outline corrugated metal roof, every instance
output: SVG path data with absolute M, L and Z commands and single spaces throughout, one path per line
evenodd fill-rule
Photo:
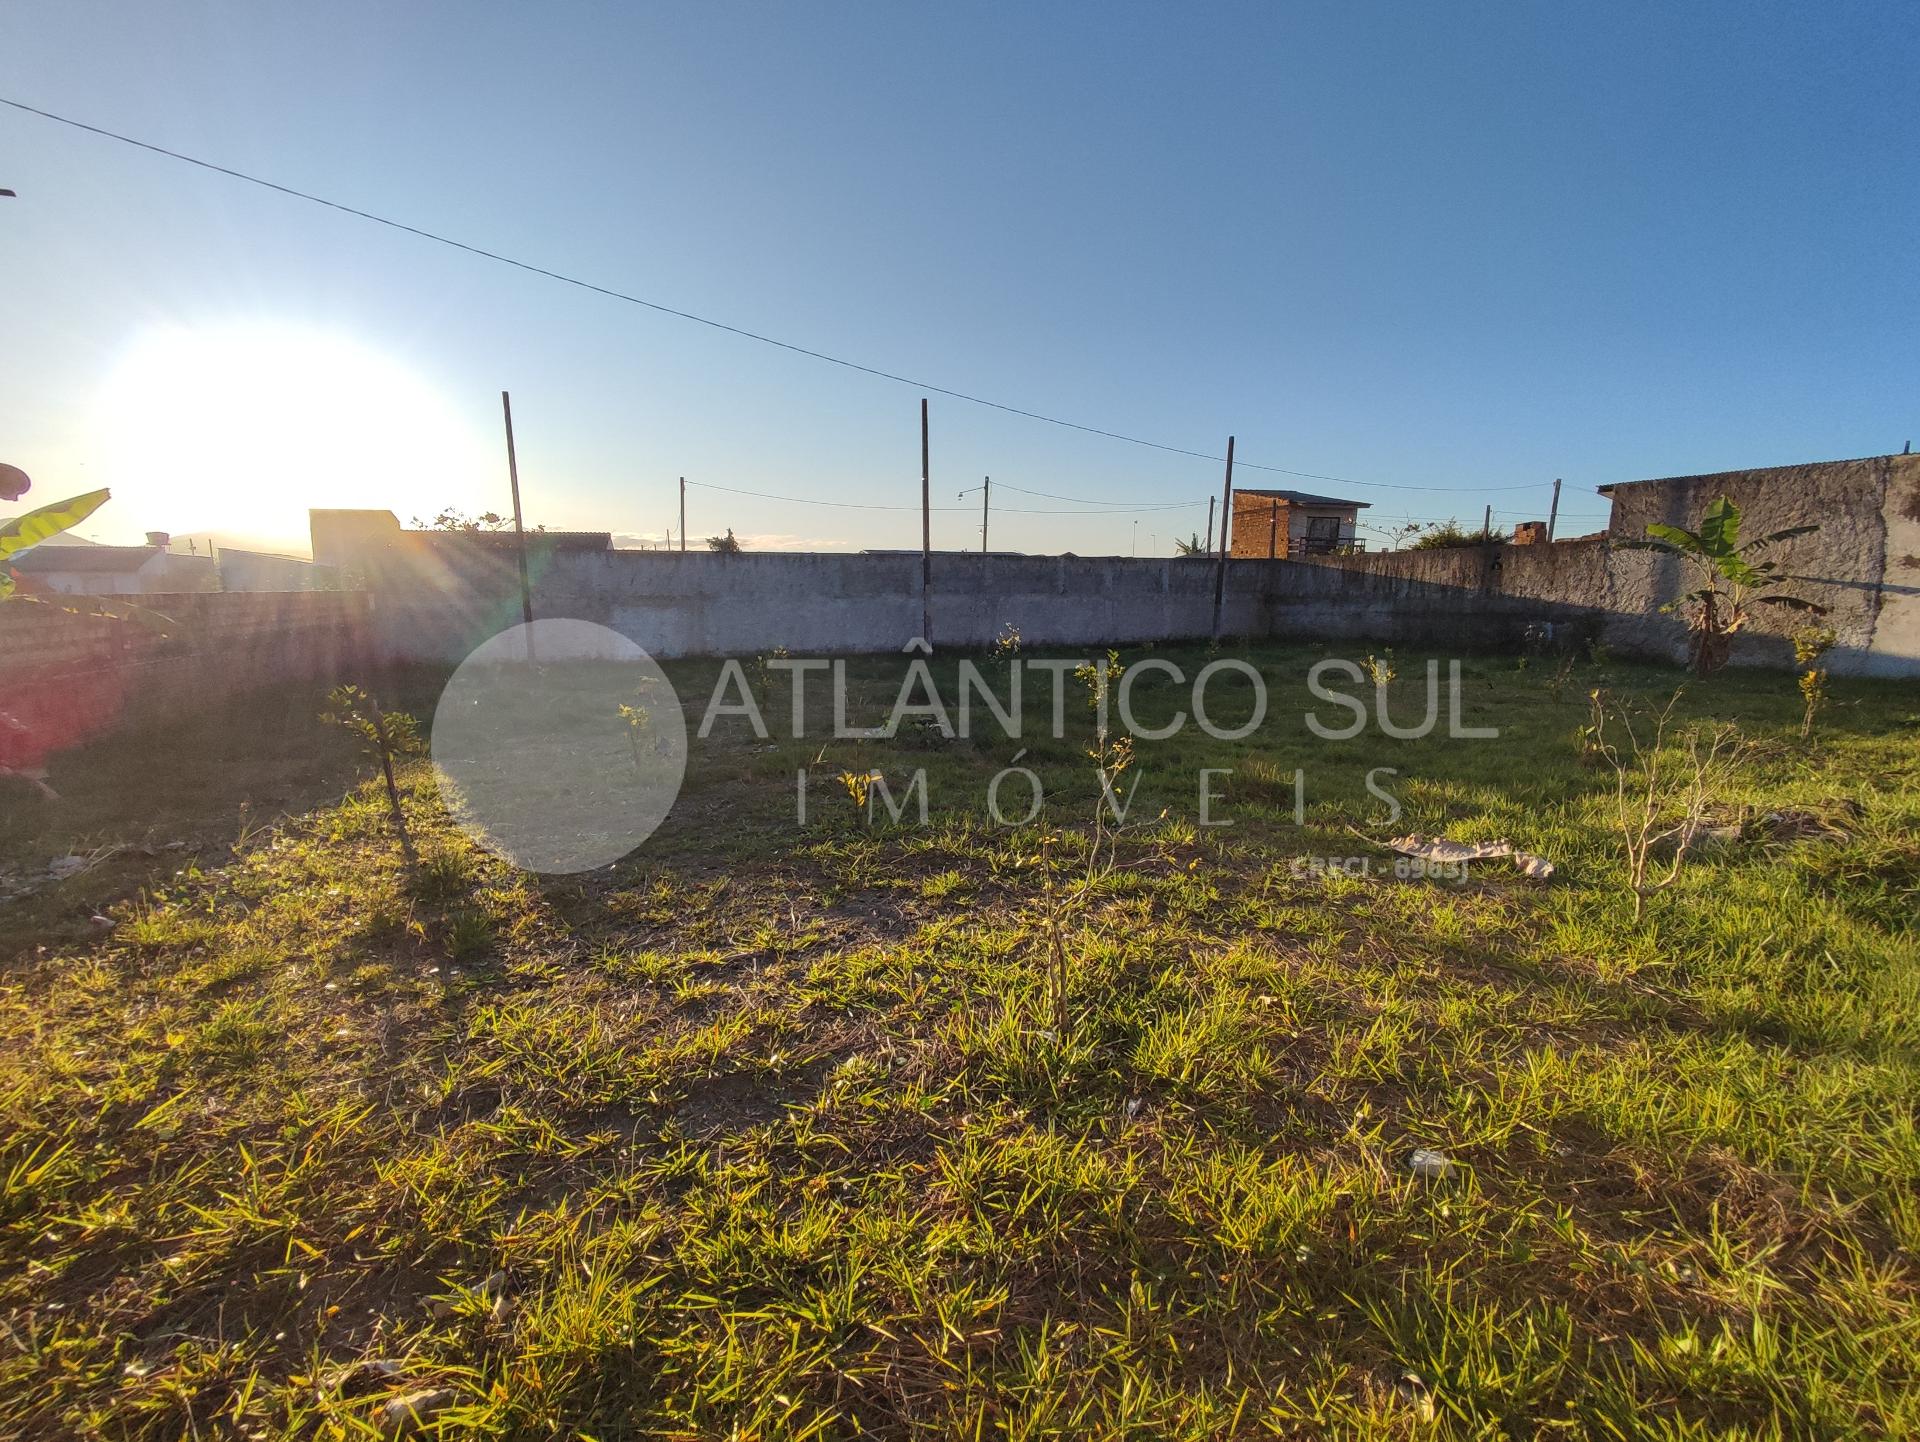
M 64 572 L 87 573 L 128 573 L 136 571 L 163 552 L 157 547 L 96 545 L 82 547 L 41 545 L 20 554 L 9 563 L 14 569 L 26 574 Z
M 1312 506 L 1365 508 L 1371 505 L 1367 502 L 1322 496 L 1293 490 L 1246 487 L 1236 487 L 1233 493 L 1237 495 L 1251 495 L 1285 500 L 1291 504 Z

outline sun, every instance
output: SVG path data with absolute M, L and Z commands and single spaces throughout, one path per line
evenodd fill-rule
M 96 421 L 103 448 L 99 475 L 114 491 L 114 517 L 122 529 L 212 532 L 278 549 L 305 549 L 309 507 L 392 509 L 403 521 L 469 502 L 501 466 L 496 446 L 479 434 L 476 415 L 464 414 L 409 367 L 347 335 L 253 321 L 202 326 L 173 326 L 145 331 L 132 340 L 101 390 Z

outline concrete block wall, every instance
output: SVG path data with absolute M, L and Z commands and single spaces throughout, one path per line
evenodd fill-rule
M 537 555 L 529 566 L 535 616 L 577 618 L 610 626 L 660 658 L 756 654 L 783 646 L 794 654 L 897 652 L 922 633 L 921 558 L 915 554 L 739 553 L 608 550 Z M 926 613 L 935 645 L 980 649 L 1013 625 L 1027 645 L 1061 646 L 1199 639 L 1211 635 L 1215 569 L 1212 560 L 1034 557 L 935 553 Z M 398 556 L 375 579 L 377 633 L 387 654 L 396 660 L 456 662 L 489 636 L 522 617 L 517 569 L 511 556 L 482 555 L 456 541 Z M 1272 578 L 1262 564 L 1231 563 L 1221 615 L 1224 635 L 1264 635 Z
M 917 554 L 698 553 L 616 551 L 536 553 L 529 567 L 535 615 L 591 620 L 628 636 L 661 660 L 700 655 L 750 655 L 784 647 L 794 655 L 899 651 L 922 633 L 921 559 Z M 936 552 L 925 619 L 937 647 L 984 650 L 1010 625 L 1028 646 L 1087 648 L 1207 639 L 1212 631 L 1215 562 L 1210 558 L 1033 557 Z M 1499 646 L 1517 643 L 1528 622 L 1571 609 L 1489 589 L 1472 558 L 1453 575 L 1417 579 L 1335 570 L 1288 560 L 1229 561 L 1221 611 L 1221 633 L 1236 638 L 1372 639 Z M 508 554 L 481 554 L 455 540 L 418 542 L 375 577 L 376 627 L 384 652 L 394 660 L 453 664 L 522 615 L 517 568 Z
M 1208 558 L 1020 557 L 955 554 L 934 557 L 931 615 L 937 643 L 975 649 L 990 645 L 1005 624 L 1017 625 L 1024 643 L 1043 646 L 1093 646 L 1207 639 L 1211 634 L 1217 563 Z M 1277 581 L 1267 563 L 1228 562 L 1220 631 L 1227 637 L 1261 636 L 1266 630 L 1266 598 Z
M 1818 531 L 1782 544 L 1776 551 L 1790 591 L 1829 608 L 1823 620 L 1839 634 L 1827 664 L 1839 674 L 1920 675 L 1920 456 L 1888 457 L 1635 482 L 1612 487 L 1613 515 L 1606 535 L 1546 545 L 1481 546 L 1315 559 L 1313 565 L 1377 579 L 1394 578 L 1416 588 L 1427 604 L 1454 604 L 1467 619 L 1483 612 L 1491 596 L 1540 605 L 1542 618 L 1585 622 L 1608 645 L 1624 653 L 1683 663 L 1690 649 L 1684 620 L 1661 609 L 1680 599 L 1693 584 L 1688 568 L 1677 559 L 1612 546 L 1611 541 L 1642 538 L 1653 521 L 1697 529 L 1708 504 L 1725 494 L 1742 510 L 1742 536 L 1749 539 L 1800 524 L 1816 524 Z M 1791 633 L 1814 618 L 1793 609 L 1760 606 L 1733 649 L 1735 665 L 1793 666 Z M 1371 624 L 1390 628 L 1396 618 L 1382 615 Z M 1399 605 L 1415 604 L 1413 591 Z
M 340 588 L 341 578 L 337 569 L 300 559 L 224 546 L 218 553 L 217 564 L 220 589 L 225 591 L 276 592 Z
M 1530 629 L 1549 622 L 1585 634 L 1598 629 L 1600 612 L 1590 591 L 1556 585 L 1547 568 L 1532 563 L 1515 568 L 1502 584 L 1508 558 L 1479 548 L 1394 553 L 1285 563 L 1288 567 L 1270 598 L 1267 635 L 1298 641 L 1328 640 L 1485 649 L 1521 649 Z M 1523 553 L 1534 548 L 1493 548 Z
M 1747 537 L 1805 522 L 1821 527 L 1780 552 L 1796 590 L 1825 604 L 1840 640 L 1828 663 L 1835 672 L 1920 677 L 1920 457 L 1898 456 L 1632 483 L 1616 487 L 1609 536 L 1557 543 L 1228 563 L 1221 616 L 1223 636 L 1319 642 L 1348 655 L 1372 643 L 1517 650 L 1529 630 L 1546 622 L 1630 653 L 1684 659 L 1685 627 L 1659 610 L 1687 589 L 1683 568 L 1661 557 L 1611 548 L 1609 539 L 1640 536 L 1655 519 L 1696 528 L 1708 502 L 1724 493 L 1741 505 Z M 1080 648 L 1201 640 L 1213 631 L 1214 560 L 936 553 L 923 624 L 920 555 L 588 550 L 535 536 L 528 557 L 535 615 L 592 620 L 627 635 L 660 659 L 713 655 L 897 652 L 928 629 L 936 647 L 983 650 L 1010 624 L 1029 647 Z M 166 632 L 32 604 L 0 606 L 0 709 L 25 727 L 0 722 L 0 759 L 8 765 L 136 715 L 186 710 L 222 695 L 291 679 L 342 679 L 391 661 L 452 665 L 523 614 L 512 549 L 429 535 L 365 553 L 366 592 L 226 593 L 142 597 L 142 603 L 173 620 Z M 1733 653 L 1739 664 L 1788 665 L 1798 612 L 1761 615 Z
M 377 659 L 370 624 L 372 601 L 365 593 L 213 593 L 140 596 L 137 602 L 157 619 L 130 619 L 84 613 L 93 603 L 83 599 L 43 604 L 12 602 L 0 607 L 0 765 L 37 765 L 45 756 L 97 733 L 140 719 L 186 714 L 220 697 L 295 680 L 354 679 Z
M 1857 669 L 1866 675 L 1920 675 L 1920 456 L 1889 457 L 1882 509 L 1884 532 L 1884 566 L 1880 590 L 1880 608 L 1868 648 Z
M 1229 563 L 1220 627 L 1227 636 L 1517 648 L 1530 627 L 1548 622 L 1630 653 L 1681 661 L 1688 651 L 1684 623 L 1660 610 L 1688 589 L 1683 566 L 1609 545 L 1657 520 L 1696 527 L 1709 501 L 1725 493 L 1742 505 L 1747 536 L 1813 520 L 1822 528 L 1782 552 L 1797 589 L 1826 605 L 1841 640 L 1829 663 L 1838 671 L 1920 675 L 1920 457 L 1881 458 L 1631 483 L 1612 488 L 1615 512 L 1609 534 L 1566 542 L 1275 560 L 1236 558 Z M 538 535 L 528 537 L 535 615 L 593 620 L 624 633 L 659 657 L 753 654 L 782 646 L 795 653 L 897 651 L 929 626 L 936 646 L 980 649 L 1011 624 L 1030 646 L 1090 646 L 1205 638 L 1212 631 L 1213 560 L 935 554 L 924 624 L 918 554 L 643 552 L 570 548 Z M 453 663 L 522 614 L 512 550 L 433 533 L 408 533 L 370 551 L 365 569 L 378 603 L 376 626 L 384 652 L 395 659 Z M 1790 633 L 1805 617 L 1785 611 L 1760 614 L 1734 651 L 1739 663 L 1791 665 Z
M 1696 529 L 1708 504 L 1725 494 L 1742 509 L 1742 540 L 1803 524 L 1820 528 L 1774 549 L 1791 591 L 1829 608 L 1821 620 L 1839 635 L 1827 664 L 1837 671 L 1867 674 L 1920 674 L 1920 639 L 1913 634 L 1916 575 L 1898 562 L 1900 512 L 1920 490 L 1920 457 L 1890 456 L 1628 483 L 1612 488 L 1611 539 L 1641 538 L 1654 521 Z M 1625 649 L 1680 659 L 1687 653 L 1684 627 L 1658 609 L 1684 595 L 1691 585 L 1688 569 L 1677 560 L 1646 552 L 1615 550 L 1609 559 L 1609 640 Z M 1790 608 L 1759 606 L 1733 654 L 1737 664 L 1792 666 L 1791 633 L 1813 619 Z

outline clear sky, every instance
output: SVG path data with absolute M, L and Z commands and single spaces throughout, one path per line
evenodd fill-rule
M 1243 472 L 1238 479 L 1369 499 L 1368 519 L 1543 515 L 1552 477 L 1566 477 L 1564 535 L 1604 514 L 1593 486 L 1617 480 L 1897 451 L 1920 430 L 1920 131 L 1907 90 L 1920 22 L 1913 4 L 1468 5 L 300 4 L 12 0 L 0 10 L 0 93 L 650 299 L 957 390 L 1211 454 L 1236 432 L 1241 459 L 1415 491 Z M 0 107 L 0 277 L 0 456 L 34 475 L 38 500 L 111 483 L 117 498 L 83 533 L 104 540 L 211 529 L 299 549 L 309 504 L 506 510 L 497 392 L 512 390 L 529 520 L 657 537 L 676 524 L 676 480 L 910 510 L 833 509 L 690 489 L 693 536 L 730 528 L 760 546 L 918 546 L 918 392 L 565 286 Z M 1203 523 L 1222 467 L 933 397 L 933 458 L 935 545 L 977 546 L 979 477 L 996 478 L 995 548 L 1127 554 L 1161 553 Z M 1065 517 L 1002 486 L 1183 510 Z

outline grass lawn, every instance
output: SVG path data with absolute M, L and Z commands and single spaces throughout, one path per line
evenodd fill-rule
M 1318 740 L 1301 725 L 1311 651 L 1250 650 L 1273 690 L 1268 724 L 1246 740 L 1141 742 L 1131 820 L 1090 869 L 1089 714 L 1069 682 L 1070 739 L 948 741 L 917 727 L 891 742 L 759 741 L 736 719 L 693 743 L 688 787 L 663 832 L 617 867 L 563 880 L 520 874 L 450 826 L 423 762 L 403 773 L 423 865 L 407 874 L 368 763 L 301 692 L 254 699 L 209 723 L 107 738 L 55 764 L 62 801 L 0 796 L 0 870 L 80 850 L 100 865 L 0 909 L 0 1434 L 23 1437 L 358 1437 L 406 1423 L 454 1437 L 613 1437 L 1820 1436 L 1920 1434 L 1920 944 L 1920 698 L 1911 686 L 1840 682 L 1813 744 L 1802 743 L 1792 676 L 1733 672 L 1688 687 L 1685 715 L 1737 720 L 1756 747 L 1722 805 L 1807 811 L 1845 834 L 1722 840 L 1633 921 L 1607 771 L 1581 763 L 1576 736 L 1592 686 L 1662 702 L 1681 677 L 1613 662 L 1469 660 L 1463 717 L 1500 740 Z M 1464 881 L 1349 875 L 1301 859 L 1390 856 L 1368 840 L 1410 830 L 1512 842 L 1559 864 L 1550 882 L 1485 862 Z M 879 768 L 898 792 L 925 767 L 930 825 L 862 824 L 836 775 Z M 993 825 L 985 784 L 1022 749 L 1049 793 L 1046 827 Z M 896 690 L 900 659 L 854 662 L 857 721 L 871 721 Z M 1393 703 L 1418 717 L 1423 657 L 1400 655 Z M 696 720 L 718 667 L 670 667 Z M 1048 986 L 1054 921 L 1069 961 L 1064 1029 Z M 435 677 L 378 683 L 426 721 Z M 1407 814 L 1393 826 L 1363 780 L 1376 765 Z M 1198 768 L 1219 767 L 1211 820 L 1198 822 Z M 1149 713 L 1184 704 L 1165 683 L 1140 683 Z M 1415 1175 L 1418 1147 L 1452 1159 L 1446 1177 Z M 811 767 L 808 824 L 793 819 L 798 768 Z M 1226 681 L 1208 694 L 1227 718 L 1245 714 Z

